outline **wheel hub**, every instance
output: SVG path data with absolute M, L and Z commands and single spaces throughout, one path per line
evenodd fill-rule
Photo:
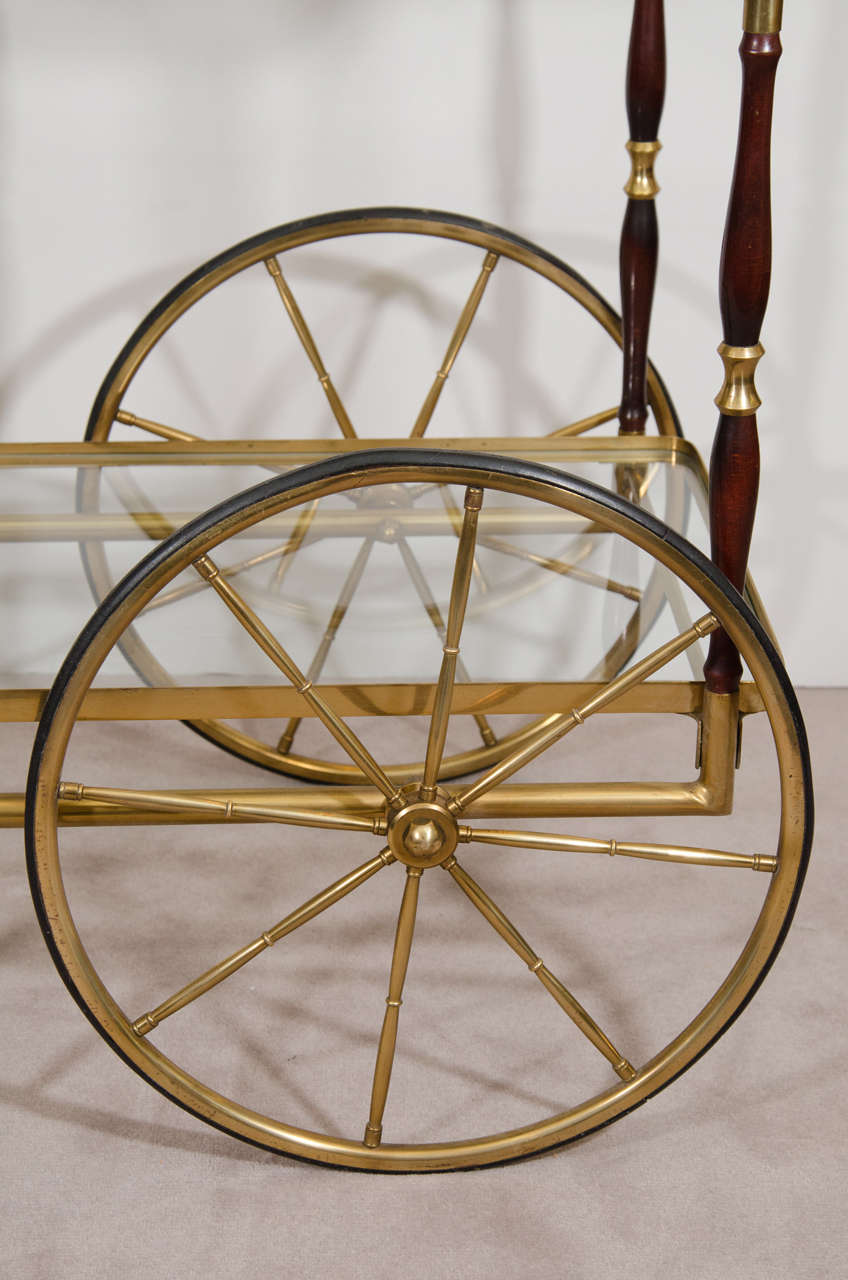
M 454 816 L 440 796 L 429 802 L 414 797 L 398 811 L 388 817 L 387 837 L 390 848 L 397 859 L 409 866 L 422 869 L 438 865 L 446 860 L 454 851 L 459 839 L 458 825 Z

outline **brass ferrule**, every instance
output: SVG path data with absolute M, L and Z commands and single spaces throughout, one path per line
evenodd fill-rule
M 783 0 L 745 0 L 743 19 L 743 30 L 748 33 L 755 34 L 768 34 L 780 32 L 782 19 Z
M 366 1127 L 364 1139 L 364 1146 L 372 1148 L 379 1146 L 382 1138 L 382 1125 L 373 1125 L 369 1123 Z
M 625 144 L 631 158 L 631 173 L 624 190 L 628 197 L 635 200 L 653 199 L 658 193 L 660 189 L 653 172 L 655 158 L 662 144 L 658 141 L 639 142 L 630 140 Z
M 194 567 L 203 578 L 208 581 L 212 581 L 219 576 L 219 572 L 218 568 L 212 560 L 204 553 L 193 562 Z
M 765 351 L 760 342 L 751 347 L 736 347 L 722 342 L 717 349 L 724 365 L 724 382 L 714 402 L 723 414 L 731 416 L 746 416 L 755 412 L 762 403 L 755 386 L 754 377 L 757 364 Z

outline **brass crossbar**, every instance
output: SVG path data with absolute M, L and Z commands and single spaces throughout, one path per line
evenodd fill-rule
M 283 718 L 311 716 L 315 714 L 293 686 L 259 684 L 255 685 L 191 685 L 155 688 L 137 687 L 93 688 L 86 692 L 76 719 L 84 721 Z M 537 715 L 570 708 L 595 696 L 604 686 L 598 682 L 554 682 L 520 683 L 462 682 L 452 687 L 451 714 L 520 714 Z M 433 683 L 361 683 L 317 686 L 328 705 L 342 716 L 375 715 L 425 716 L 433 714 L 434 687 Z M 698 716 L 703 700 L 703 683 L 652 681 L 624 693 L 615 704 L 601 709 L 601 714 L 646 714 L 671 713 Z M 0 723 L 38 721 L 49 693 L 46 686 L 0 690 Z M 748 715 L 762 710 L 762 700 L 753 682 L 744 682 L 740 689 L 739 714 Z

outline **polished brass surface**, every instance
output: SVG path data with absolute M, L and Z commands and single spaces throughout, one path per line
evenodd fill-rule
M 436 632 L 443 644 L 447 643 L 444 620 L 417 559 L 412 551 L 407 539 L 398 536 L 397 545 L 412 583 Z M 474 718 L 484 744 L 491 747 L 496 745 L 497 738 L 486 717 L 479 713 L 475 713 Z M 457 656 L 457 672 L 464 685 L 469 685 L 471 680 L 462 658 Z M 451 692 L 451 712 L 453 715 L 456 705 L 456 685 Z M 477 563 L 474 559 L 472 566 Z
M 608 684 L 592 698 L 566 714 L 558 713 L 546 718 L 521 746 L 511 752 L 468 788 L 453 796 L 450 807 L 458 813 L 528 763 L 583 722 L 602 707 L 611 703 L 630 688 L 643 682 L 691 645 L 716 629 L 719 624 L 713 615 L 705 615 L 686 631 L 660 647 Z
M 726 808 L 715 801 L 709 789 L 698 779 L 688 782 L 605 782 L 501 785 L 468 806 L 464 816 L 471 818 L 508 819 L 524 818 L 627 817 L 694 817 L 727 813 Z M 57 809 L 57 825 L 63 827 L 145 826 L 220 823 L 221 810 L 174 806 L 173 811 L 155 812 L 150 806 L 123 805 L 90 800 L 77 801 L 64 798 Z M 376 789 L 326 785 L 320 794 L 321 812 L 340 811 L 347 815 L 369 815 L 372 821 L 382 806 L 382 794 Z M 310 812 L 310 801 L 301 790 L 276 788 L 266 792 L 218 791 L 214 798 L 230 798 L 249 806 L 261 800 L 261 807 L 274 811 Z M 22 827 L 25 816 L 24 794 L 0 794 L 0 828 Z M 211 798 L 207 792 L 174 792 L 176 796 Z M 242 818 L 244 822 L 269 820 Z
M 739 707 L 737 696 L 705 693 L 698 720 L 701 751 L 698 777 L 693 781 L 680 783 L 602 782 L 499 785 L 463 805 L 466 816 L 488 818 L 724 814 L 731 810 Z M 79 784 L 60 784 L 57 791 L 60 801 L 58 820 L 61 825 L 130 825 L 160 821 L 174 824 L 218 822 L 224 810 L 230 820 L 251 821 L 296 821 L 296 814 L 317 814 L 320 826 L 334 814 L 353 819 L 367 815 L 367 824 L 382 833 L 378 818 L 384 807 L 383 794 L 375 788 L 323 786 L 318 793 L 302 788 L 221 791 L 214 797 L 203 791 L 144 792 L 86 787 L 72 792 Z M 23 818 L 23 796 L 0 796 L 0 827 L 20 826 Z M 625 710 L 626 700 L 641 688 L 650 694 L 653 683 L 616 698 L 614 705 L 597 706 L 597 712 Z M 537 732 L 534 725 L 524 735 L 525 741 Z M 409 798 L 408 787 L 401 790 L 401 800 Z M 592 701 L 602 690 L 595 686 Z
M 400 810 L 389 812 L 386 822 L 386 829 L 389 846 L 396 858 L 410 867 L 422 870 L 441 864 L 451 855 L 460 839 L 470 839 L 467 829 L 461 833 L 455 818 L 447 804 L 447 796 L 440 792 L 436 793 L 438 798 L 424 798 L 422 788 L 413 783 L 405 789 L 407 801 Z
M 504 774 L 484 773 L 480 785 L 438 786 L 433 799 L 423 799 L 424 766 L 400 789 L 383 769 L 380 785 L 268 788 L 261 791 L 181 793 L 200 801 L 198 817 L 211 818 L 208 800 L 225 821 L 250 820 L 250 811 L 314 816 L 320 823 L 336 813 L 368 842 L 368 828 L 386 849 L 268 931 L 294 928 L 330 902 L 342 884 L 392 860 L 407 866 L 365 1138 L 319 1133 L 255 1111 L 191 1075 L 152 1042 L 146 1021 L 187 993 L 216 983 L 266 948 L 261 935 L 142 1016 L 128 1019 L 94 969 L 75 926 L 61 871 L 59 820 L 74 810 L 125 817 L 135 799 L 127 792 L 125 806 L 93 798 L 106 789 L 61 783 L 66 748 L 97 670 L 138 614 L 185 569 L 194 563 L 247 621 L 246 629 L 299 690 L 307 682 L 277 638 L 265 632 L 241 597 L 216 571 L 216 546 L 267 517 L 378 481 L 352 460 L 343 474 L 305 480 L 281 497 L 271 494 L 165 554 L 91 635 L 53 710 L 34 787 L 33 837 L 35 878 L 56 953 L 81 1003 L 119 1051 L 150 1081 L 183 1105 L 232 1133 L 277 1150 L 350 1167 L 401 1170 L 457 1168 L 518 1157 L 588 1132 L 637 1105 L 673 1079 L 731 1022 L 763 975 L 791 908 L 802 867 L 805 828 L 802 749 L 781 680 L 769 652 L 729 597 L 670 540 L 633 520 L 625 509 L 552 482 L 487 472 L 484 463 L 450 467 L 450 483 L 487 492 L 485 510 L 498 500 L 497 490 L 550 505 L 589 526 L 624 538 L 653 558 L 700 598 L 707 612 L 673 639 L 609 679 L 556 688 L 567 702 L 526 733 L 522 747 L 506 746 Z M 639 861 L 761 869 L 764 899 L 751 931 L 713 996 L 699 999 L 679 1033 L 627 1057 L 529 945 L 495 901 L 456 859 L 457 843 L 476 840 L 478 857 L 496 857 L 496 846 L 519 841 L 535 863 L 545 852 L 623 854 Z M 612 1084 L 582 1086 L 568 1075 L 562 1110 L 478 1137 L 455 1136 L 425 1143 L 403 1141 L 402 1107 L 398 1109 L 397 1141 L 383 1141 L 383 1117 L 394 1060 L 400 1002 L 410 953 L 420 875 L 439 864 L 505 942 L 526 962 L 551 996 L 620 1077 Z M 779 834 L 772 848 L 744 854 L 689 845 L 524 832 L 524 819 L 548 816 L 725 812 L 730 797 L 740 702 L 726 695 L 707 697 L 689 682 L 652 684 L 648 677 L 720 624 L 740 648 L 756 689 L 739 700 L 763 701 L 775 745 L 779 778 Z M 636 782 L 502 783 L 510 775 L 595 712 L 625 709 L 676 708 L 702 721 L 703 757 L 699 777 L 686 783 Z M 444 483 L 441 464 L 410 459 L 381 469 L 380 484 Z M 160 791 L 135 793 L 137 811 L 164 798 L 168 807 L 147 810 L 147 822 L 188 818 L 194 810 L 179 794 Z M 453 560 L 455 617 L 463 611 L 463 583 L 472 575 L 460 548 L 443 535 L 440 546 Z M 481 688 L 452 684 L 448 707 L 478 710 Z M 496 684 L 487 687 L 495 706 L 509 705 L 509 697 L 530 697 L 529 688 L 510 692 Z M 518 830 L 473 826 L 485 817 L 509 818 Z M 338 717 L 321 689 L 310 710 Z M 430 681 L 425 714 L 440 716 L 434 680 Z M 385 698 L 395 700 L 398 692 L 385 685 Z
M 629 140 L 626 144 L 626 148 L 631 158 L 631 174 L 623 189 L 630 199 L 639 200 L 654 199 L 660 190 L 654 174 L 654 165 L 656 156 L 661 148 L 660 141 L 637 141 Z
M 143 418 L 124 410 L 120 410 L 116 413 L 115 420 L 123 424 L 133 426 L 166 440 L 189 443 L 199 440 L 197 436 L 150 419 Z
M 421 437 L 425 433 L 443 389 L 457 356 L 466 337 L 492 273 L 498 261 L 498 254 L 490 250 L 486 255 L 481 271 L 466 302 L 448 346 L 445 356 L 419 413 L 411 433 L 412 437 Z
M 424 764 L 422 798 L 430 800 L 434 799 L 445 745 L 461 635 L 470 586 L 478 519 L 483 501 L 483 490 L 476 487 L 468 487 L 465 495 L 463 524 L 459 540 L 450 597 L 442 662 L 436 689 Z
M 365 539 L 355 559 L 343 586 L 320 643 L 307 672 L 306 679 L 311 684 L 319 678 L 334 640 L 360 582 L 373 546 L 373 540 Z M 277 744 L 277 750 L 285 754 L 290 750 L 298 727 L 301 722 L 301 717 L 293 717 L 288 722 Z
M 628 1081 L 636 1075 L 635 1069 L 621 1054 L 577 1000 L 551 972 L 493 900 L 457 861 L 454 856 L 443 864 L 469 899 L 498 933 L 524 962 L 583 1033 L 607 1059 L 621 1079 Z
M 222 568 L 221 573 L 226 578 L 236 577 L 250 569 L 269 562 L 277 562 L 275 573 L 275 583 L 280 579 L 290 561 L 291 538 L 288 543 L 254 555 Z M 207 589 L 207 582 L 202 579 L 162 593 L 146 607 L 145 613 L 152 612 L 197 594 Z
M 255 957 L 353 891 L 395 859 L 387 848 L 350 873 L 310 899 L 252 941 L 193 980 L 153 1009 L 135 1019 L 131 1029 L 139 1036 L 145 1035 L 167 1018 L 201 996 L 237 971 Z
M 293 556 L 303 543 L 312 523 L 318 504 L 314 503 L 304 510 L 286 542 L 282 545 L 246 558 L 224 568 L 220 571 L 225 578 L 231 578 L 269 561 L 277 561 L 273 579 L 275 587 L 279 589 L 293 560 Z M 146 613 L 206 590 L 208 584 L 202 579 L 162 593 L 147 606 Z
M 147 541 L 163 539 L 198 515 L 196 511 L 169 511 L 160 513 L 138 510 L 125 513 L 84 514 L 78 513 L 36 515 L 25 513 L 0 516 L 0 542 L 117 541 Z M 325 511 L 314 518 L 304 539 L 310 542 L 325 538 L 344 538 L 358 540 L 372 534 L 382 518 L 391 532 L 385 534 L 383 540 L 392 541 L 398 536 L 444 536 L 445 515 L 437 509 L 403 509 L 387 506 L 381 510 Z M 491 534 L 514 534 L 520 530 L 557 533 L 586 532 L 588 525 L 564 516 L 540 514 L 536 520 L 521 519 L 521 513 L 505 508 L 484 513 L 480 528 Z M 291 533 L 290 522 L 281 518 L 264 523 L 260 536 L 275 540 Z
M 422 213 L 420 217 L 394 216 L 386 211 L 365 218 L 355 215 L 348 221 L 335 219 L 281 231 L 278 242 L 244 246 L 241 254 L 230 258 L 198 281 L 163 310 L 135 343 L 128 344 L 114 373 L 97 425 L 97 437 L 106 436 L 122 399 L 142 363 L 177 319 L 217 287 L 249 267 L 301 246 L 344 237 L 387 234 L 420 235 L 458 241 L 511 260 L 545 278 L 568 294 L 595 319 L 614 341 L 621 342 L 619 318 L 594 291 L 573 275 L 564 273 L 559 265 L 530 246 L 500 235 L 495 227 L 485 229 L 467 226 L 435 213 Z M 673 413 L 664 388 L 653 367 L 648 368 L 648 396 L 660 433 L 677 434 Z
M 735 347 L 722 342 L 717 349 L 724 366 L 724 381 L 714 401 L 722 413 L 731 416 L 746 416 L 755 412 L 762 403 L 755 386 L 755 373 L 757 364 L 764 353 L 763 346 L 759 343 L 752 347 Z
M 736 751 L 739 731 L 739 707 L 738 694 L 717 694 L 705 689 L 701 711 L 700 750 L 701 763 L 698 783 L 708 801 L 710 811 L 717 814 L 729 814 L 732 810 L 735 774 Z
M 270 272 L 299 337 L 330 399 L 345 438 L 341 443 L 356 446 L 361 442 L 347 437 L 352 426 L 329 379 L 313 338 L 287 284 L 298 267 L 298 249 L 355 236 L 354 254 L 372 236 L 411 239 L 423 236 L 451 241 L 482 253 L 482 266 L 477 258 L 477 278 L 463 306 L 445 357 L 412 432 L 424 432 L 440 392 L 466 338 L 495 264 L 503 257 L 546 281 L 588 313 L 617 344 L 621 342 L 620 320 L 609 306 L 572 272 L 532 247 L 496 230 L 441 214 L 376 211 L 369 215 L 317 220 L 254 239 L 218 261 L 214 269 L 197 273 L 188 287 L 174 291 L 137 331 L 112 367 L 97 399 L 97 411 L 88 424 L 92 440 L 102 440 L 111 434 L 118 410 L 137 390 L 136 375 L 173 324 L 211 292 L 254 266 Z M 313 779 L 324 775 L 323 763 L 317 760 L 314 771 L 307 760 L 275 749 L 226 723 L 208 721 L 194 723 L 203 735 L 225 748 L 275 771 Z M 647 396 L 659 435 L 674 438 L 680 429 L 663 385 L 651 366 L 648 371 Z M 102 599 L 113 584 L 109 558 L 103 549 L 87 542 L 82 547 L 90 581 Z M 128 637 L 125 644 L 134 651 L 130 659 L 137 670 L 155 667 L 155 654 L 146 655 L 138 637 Z M 443 776 L 456 776 L 468 763 L 449 754 L 443 763 Z M 86 511 L 97 508 L 99 480 L 86 487 Z M 494 735 L 482 729 L 483 751 L 495 750 Z M 481 767 L 486 761 L 482 754 L 470 761 L 470 767 Z M 498 438 L 490 439 L 489 446 L 502 452 Z M 363 536 L 361 528 L 350 527 L 349 536 Z M 485 437 L 474 442 L 486 449 Z M 309 249 L 301 257 L 308 263 Z M 133 406 L 143 412 L 143 403 Z M 480 566 L 475 562 L 475 579 Z
M 358 817 L 354 814 L 317 810 L 313 808 L 289 808 L 273 803 L 265 806 L 244 800 L 135 789 L 94 787 L 75 782 L 62 781 L 57 789 L 58 801 L 92 802 L 138 810 L 160 811 L 189 818 L 196 813 L 215 821 L 263 821 L 331 829 L 364 831 L 377 833 L 383 828 L 379 819 Z
M 743 31 L 755 34 L 766 34 L 779 32 L 781 28 L 783 4 L 783 0 L 745 0 L 743 19 Z
M 378 448 L 400 448 L 411 451 L 430 450 L 465 451 L 471 446 L 482 451 L 558 464 L 567 470 L 574 462 L 661 462 L 684 467 L 705 484 L 707 475 L 697 450 L 689 440 L 669 435 L 639 437 L 638 441 L 618 436 L 569 439 L 550 436 L 535 438 L 486 436 L 474 437 L 431 437 L 424 439 L 375 438 L 344 440 L 331 439 L 253 440 L 194 440 L 187 442 L 64 442 L 46 443 L 10 442 L 0 450 L 0 468 L 75 468 L 96 469 L 133 466 L 255 466 L 280 471 L 341 454 L 346 456 Z
M 468 829 L 467 839 L 471 842 L 512 847 L 567 852 L 600 854 L 697 865 L 743 868 L 759 871 L 772 872 L 777 868 L 777 859 L 770 855 L 750 855 L 704 848 L 638 843 L 611 839 L 605 840 L 506 829 L 496 830 L 473 827 Z
M 534 553 L 524 548 L 518 547 L 493 537 L 482 537 L 479 544 L 506 555 L 520 559 L 550 571 L 602 589 L 637 602 L 642 598 L 642 591 L 638 588 L 624 584 L 580 568 L 577 562 L 566 562 Z M 584 554 L 589 554 L 593 548 L 592 542 L 587 540 Z
M 371 1148 L 378 1146 L 381 1140 L 383 1115 L 388 1093 L 396 1045 L 399 1015 L 413 937 L 422 869 L 408 864 L 405 886 L 398 918 L 386 1006 L 379 1042 L 373 1082 L 369 1117 L 364 1136 L 364 1146 Z
M 619 411 L 618 406 L 611 408 L 578 420 L 566 426 L 557 429 L 549 433 L 547 439 L 561 439 L 579 436 L 599 426 L 616 419 Z
M 164 688 L 97 688 L 86 691 L 77 720 L 180 720 L 209 717 L 254 719 L 315 714 L 295 689 L 282 685 L 179 686 Z M 451 714 L 479 716 L 480 708 L 499 714 L 538 714 L 567 709 L 595 695 L 603 686 L 598 682 L 477 683 L 464 680 L 453 687 Z M 434 691 L 432 682 L 387 684 L 320 685 L 321 695 L 339 716 L 372 715 L 422 716 L 432 714 Z M 613 706 L 599 708 L 600 713 L 680 714 L 699 715 L 704 693 L 702 683 L 653 681 L 625 692 Z M 0 723 L 36 721 L 40 718 L 49 691 L 45 687 L 0 690 Z M 746 715 L 763 711 L 762 700 L 752 682 L 744 682 L 740 689 L 739 714 Z
M 457 537 L 459 537 L 462 529 L 462 515 L 453 498 L 448 486 L 439 486 L 438 490 L 446 512 L 451 520 L 452 526 Z M 484 596 L 489 589 L 487 579 L 480 566 L 476 555 L 472 563 L 472 571 L 479 590 Z
M 221 575 L 216 564 L 206 555 L 201 555 L 192 563 L 204 579 L 209 582 L 233 614 L 260 647 L 288 678 L 358 767 L 392 803 L 400 799 L 400 793 L 361 741 L 324 701 L 303 673 L 247 603 Z
M 353 439 L 357 434 L 327 371 L 311 333 L 275 256 L 271 256 L 265 262 L 266 267 L 274 282 L 286 310 L 323 389 L 334 416 L 344 437 Z

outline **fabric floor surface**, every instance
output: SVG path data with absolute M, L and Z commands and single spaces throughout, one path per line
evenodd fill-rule
M 816 790 L 816 837 L 806 886 L 785 946 L 752 1005 L 692 1070 L 620 1122 L 568 1146 L 514 1164 L 475 1171 L 397 1177 L 320 1167 L 255 1149 L 204 1125 L 150 1088 L 109 1051 L 68 996 L 40 937 L 28 894 L 20 830 L 2 830 L 2 1038 L 0 1068 L 5 1156 L 3 1269 L 17 1280 L 69 1280 L 105 1276 L 210 1280 L 251 1276 L 414 1277 L 692 1277 L 696 1280 L 796 1280 L 843 1275 L 847 1239 L 843 1191 L 846 1142 L 843 906 L 848 887 L 840 840 L 848 824 L 842 757 L 848 690 L 803 692 Z M 221 1068 L 253 1097 L 276 1091 L 315 1128 L 344 1111 L 365 1120 L 401 883 L 396 866 L 374 881 L 374 927 L 355 905 L 365 888 L 281 947 L 209 996 L 205 1023 L 188 1010 L 173 1022 L 189 1056 L 214 1053 L 216 1040 L 249 1049 L 247 1072 L 225 1048 Z M 569 1023 L 544 1039 L 549 1009 L 521 963 L 502 946 L 500 1022 L 485 1023 L 475 997 L 481 977 L 473 910 L 455 918 L 450 879 L 426 873 L 385 1129 L 427 1134 L 430 1120 L 457 1137 L 490 1107 L 496 1127 L 557 1111 L 555 1088 L 586 1047 Z M 294 874 L 280 901 L 264 870 L 268 827 L 228 828 L 226 846 L 216 850 L 202 827 L 75 831 L 68 847 L 71 878 L 92 880 L 116 906 L 108 921 L 86 906 L 77 922 L 89 930 L 96 956 L 110 945 L 126 966 L 133 1002 L 182 985 L 157 973 L 191 976 L 274 922 L 295 904 L 361 860 L 358 846 L 302 887 Z M 663 880 L 660 865 L 591 858 L 564 866 L 563 937 L 552 924 L 551 892 L 539 871 L 540 901 L 503 889 L 507 912 L 580 999 L 640 1051 L 635 976 L 645 976 L 649 994 L 638 1007 L 658 1035 L 676 1011 L 676 970 L 687 959 L 695 981 L 711 970 L 713 942 L 692 904 L 721 905 L 714 886 L 731 885 L 728 930 L 757 875 L 704 868 L 676 868 Z M 171 786 L 245 785 L 256 773 L 174 724 L 156 749 Z M 3 791 L 22 789 L 32 726 L 4 725 L 0 738 Z M 774 790 L 757 786 L 756 730 L 748 729 L 740 786 L 770 832 L 774 824 Z M 96 725 L 80 750 L 86 779 L 104 777 L 91 764 L 125 750 L 127 729 Z M 614 871 L 631 896 L 629 918 L 606 916 L 604 892 Z M 503 877 L 497 851 L 472 864 L 497 898 Z M 156 944 L 134 950 L 126 925 L 134 909 Z M 245 1021 L 248 993 L 263 1013 L 255 1024 Z M 339 977 L 364 974 L 347 997 Z M 223 894 L 228 924 L 215 923 Z

